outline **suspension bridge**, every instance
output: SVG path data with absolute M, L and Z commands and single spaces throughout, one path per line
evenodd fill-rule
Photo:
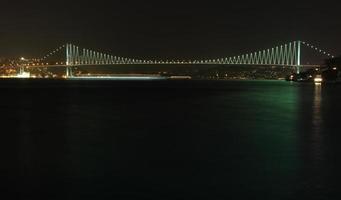
M 285 44 L 262 50 L 244 54 L 228 57 L 213 59 L 191 60 L 182 61 L 176 60 L 148 60 L 120 57 L 97 51 L 79 47 L 79 46 L 72 44 L 65 44 L 46 54 L 44 57 L 36 59 L 31 59 L 34 61 L 20 66 L 20 73 L 24 72 L 24 68 L 37 67 L 66 67 L 66 77 L 74 76 L 72 71 L 74 67 L 89 66 L 101 66 L 106 65 L 110 66 L 119 65 L 230 65 L 275 66 L 292 67 L 296 69 L 297 73 L 300 73 L 302 67 L 317 67 L 320 65 L 301 65 L 301 53 L 303 45 L 313 50 L 319 54 L 329 58 L 335 58 L 332 54 L 309 43 L 302 41 L 294 41 Z M 62 54 L 63 60 L 51 62 L 51 58 L 58 54 Z

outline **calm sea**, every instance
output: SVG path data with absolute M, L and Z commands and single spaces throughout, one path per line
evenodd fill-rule
M 1 158 L 0 165 L 1 199 L 45 200 L 56 199 L 148 199 L 152 200 L 195 199 L 219 200 L 226 199 L 341 199 L 340 187 L 341 120 L 341 85 L 332 84 L 319 86 L 278 81 L 151 81 L 147 82 L 101 81 L 24 80 L 0 80 L 0 121 L 1 125 L 0 144 Z

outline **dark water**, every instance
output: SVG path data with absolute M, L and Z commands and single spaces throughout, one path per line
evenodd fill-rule
M 169 199 L 340 199 L 339 186 L 340 179 L 341 123 L 339 118 L 341 111 L 341 85 L 330 85 L 316 86 L 312 84 L 295 84 L 277 81 L 211 82 L 204 81 L 154 82 L 98 82 L 23 80 L 1 80 L 0 84 L 1 130 L 0 142 L 1 158 L 1 193 L 2 199 L 148 199 L 156 200 Z

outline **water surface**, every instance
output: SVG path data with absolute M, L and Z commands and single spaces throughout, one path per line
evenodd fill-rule
M 201 199 L 339 199 L 338 186 L 340 171 L 339 151 L 341 151 L 340 140 L 341 85 L 325 85 L 301 84 L 276 81 L 132 81 L 86 81 L 0 80 L 1 135 L 0 146 L 2 158 L 0 169 L 3 194 L 12 199 Z

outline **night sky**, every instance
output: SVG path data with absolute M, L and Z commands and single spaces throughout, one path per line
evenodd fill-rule
M 148 58 L 163 59 L 214 58 L 230 56 L 251 51 L 259 50 L 298 39 L 310 42 L 337 55 L 341 54 L 341 7 L 333 2 L 321 1 L 317 3 L 310 1 L 250 1 L 234 1 L 216 2 L 211 0 L 206 2 L 178 0 L 168 1 L 134 1 L 122 0 L 102 1 L 27 1 L 7 1 L 2 0 L 0 16 L 0 57 L 9 56 L 29 56 L 36 57 L 67 42 L 71 42 L 85 48 L 91 48 L 119 56 L 132 57 L 143 59 Z

